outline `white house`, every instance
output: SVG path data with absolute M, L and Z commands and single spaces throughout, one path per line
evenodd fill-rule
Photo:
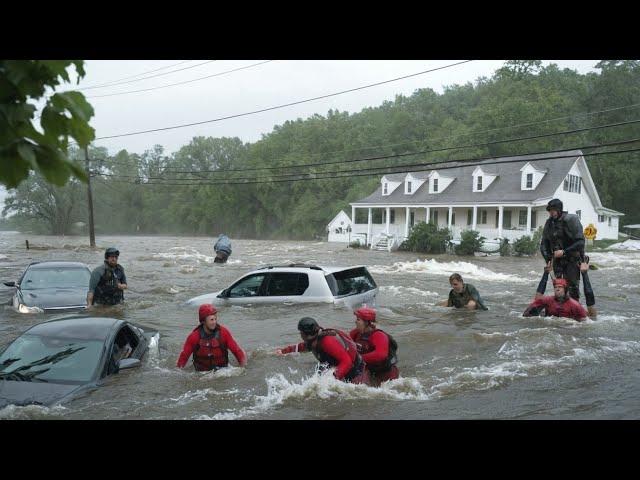
M 427 171 L 389 174 L 382 177 L 380 187 L 371 195 L 351 204 L 353 220 L 351 238 L 370 245 L 381 241 L 395 247 L 408 237 L 410 229 L 416 222 L 431 221 L 441 228 L 448 227 L 452 232 L 454 240 L 459 240 L 462 231 L 468 229 L 476 230 L 490 242 L 498 243 L 503 237 L 512 241 L 524 235 L 531 235 L 534 230 L 543 225 L 548 217 L 545 207 L 549 200 L 556 197 L 563 201 L 564 209 L 579 216 L 584 227 L 592 223 L 597 229 L 597 239 L 618 239 L 618 218 L 625 214 L 603 207 L 581 150 L 540 155 L 529 155 L 487 160 L 468 166 L 460 162 L 448 162 Z
M 350 242 L 351 220 L 345 212 L 341 210 L 327 226 L 328 236 L 328 242 Z

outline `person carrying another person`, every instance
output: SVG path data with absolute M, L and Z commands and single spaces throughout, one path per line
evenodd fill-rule
M 568 283 L 568 293 L 574 300 L 579 300 L 580 265 L 584 256 L 585 241 L 581 222 L 577 215 L 563 211 L 563 202 L 558 199 L 553 199 L 547 203 L 546 209 L 550 214 L 544 226 L 540 246 L 540 251 L 547 265 L 551 266 L 556 277 L 566 279 Z
M 523 313 L 523 317 L 528 317 L 540 315 L 542 309 L 545 309 L 545 316 L 554 316 L 570 318 L 579 321 L 583 321 L 587 316 L 587 312 L 578 301 L 572 298 L 567 294 L 568 286 L 567 280 L 563 278 L 557 278 L 553 280 L 554 292 L 554 296 L 544 296 L 539 292 L 536 293 L 536 297 Z M 548 275 L 547 271 L 544 275 Z
M 347 334 L 337 329 L 325 329 L 320 327 L 314 318 L 308 317 L 302 317 L 297 325 L 303 342 L 277 349 L 275 353 L 281 355 L 296 352 L 311 351 L 321 364 L 328 365 L 335 368 L 334 377 L 339 380 L 356 384 L 362 383 L 369 384 L 369 374 L 365 367 L 365 363 L 358 351 L 357 346 Z
M 393 337 L 376 326 L 376 312 L 373 308 L 363 307 L 354 311 L 356 327 L 349 334 L 351 338 L 356 344 L 369 372 L 372 386 L 378 386 L 385 381 L 399 378 L 399 371 L 396 365 L 397 361 L 397 344 Z
M 124 296 L 123 291 L 128 288 L 126 277 L 123 267 L 118 262 L 119 252 L 115 247 L 110 247 L 106 249 L 104 256 L 104 263 L 94 269 L 90 277 L 89 290 L 87 296 L 87 307 L 93 306 L 93 304 L 112 305 L 118 304 L 124 302 Z
M 245 367 L 247 363 L 247 355 L 236 342 L 229 330 L 217 322 L 217 309 L 211 304 L 204 304 L 199 307 L 199 319 L 200 323 L 187 338 L 177 361 L 177 367 L 182 368 L 186 365 L 189 357 L 193 355 L 193 363 L 196 371 L 205 371 L 216 370 L 229 365 L 229 349 L 232 352 L 241 367 Z
M 454 273 L 449 277 L 449 281 L 452 288 L 450 291 L 448 299 L 437 304 L 440 306 L 463 308 L 463 307 L 469 310 L 489 310 L 484 304 L 477 289 L 470 283 L 465 284 L 460 274 Z
M 232 252 L 231 246 L 231 242 L 228 236 L 221 234 L 218 239 L 214 245 L 214 250 L 216 254 L 214 261 L 214 263 L 226 263 L 228 259 Z

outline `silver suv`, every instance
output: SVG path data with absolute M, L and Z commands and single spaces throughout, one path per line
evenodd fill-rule
M 379 288 L 365 266 L 339 267 L 325 267 L 301 264 L 291 264 L 286 266 L 268 266 L 247 273 L 224 290 L 195 297 L 187 301 L 188 305 L 198 306 L 205 303 L 211 303 L 219 307 L 230 305 L 265 304 L 330 303 L 347 306 L 351 308 L 364 303 L 373 305 Z

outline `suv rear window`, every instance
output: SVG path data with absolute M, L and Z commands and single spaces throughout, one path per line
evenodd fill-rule
M 360 267 L 332 273 L 325 276 L 330 289 L 334 296 L 341 296 L 359 294 L 377 288 L 377 285 L 365 267 Z
M 266 296 L 281 296 L 302 295 L 307 289 L 309 285 L 308 275 L 304 273 L 281 273 L 271 273 L 266 290 Z

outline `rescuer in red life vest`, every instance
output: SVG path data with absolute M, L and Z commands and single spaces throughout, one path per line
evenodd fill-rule
M 523 314 L 526 317 L 538 315 L 540 310 L 544 307 L 546 316 L 554 316 L 570 318 L 579 321 L 583 321 L 587 316 L 587 312 L 579 302 L 567 295 L 568 281 L 563 278 L 557 278 L 553 280 L 554 292 L 555 296 L 542 296 L 536 295 L 537 297 L 527 308 Z
M 376 312 L 373 308 L 363 307 L 354 311 L 356 318 L 356 328 L 350 331 L 350 338 L 356 343 L 369 372 L 372 386 L 378 386 L 385 381 L 399 378 L 399 371 L 396 366 L 397 360 L 397 344 L 394 339 L 390 335 L 376 327 Z
M 334 374 L 336 379 L 353 383 L 369 383 L 369 376 L 361 356 L 357 350 L 357 346 L 346 333 L 335 329 L 323 329 L 317 324 L 316 320 L 310 317 L 303 317 L 297 325 L 303 342 L 276 350 L 276 354 L 280 355 L 297 352 L 311 351 L 320 363 L 336 367 Z
M 227 328 L 217 323 L 217 309 L 211 304 L 202 304 L 199 309 L 199 317 L 200 323 L 187 338 L 177 362 L 178 368 L 183 368 L 192 354 L 194 366 L 197 371 L 208 371 L 229 366 L 228 354 L 229 349 L 233 353 L 241 367 L 246 366 L 247 358 L 245 353 L 236 342 Z

